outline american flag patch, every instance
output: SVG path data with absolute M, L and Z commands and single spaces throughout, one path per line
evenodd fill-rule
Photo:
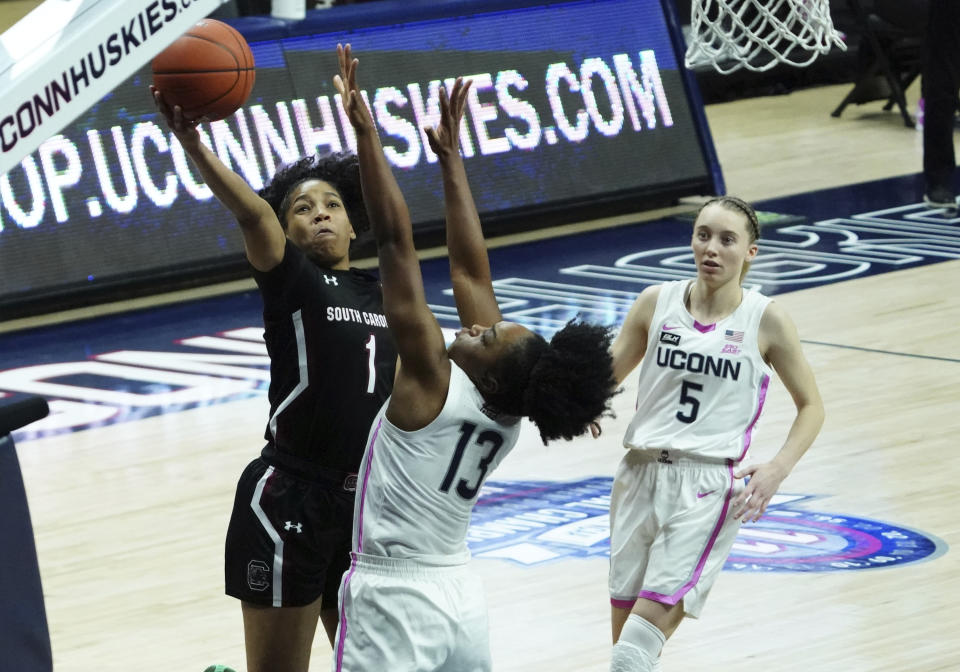
M 725 340 L 739 343 L 743 343 L 744 332 L 740 331 L 729 330 L 725 330 L 724 338 Z

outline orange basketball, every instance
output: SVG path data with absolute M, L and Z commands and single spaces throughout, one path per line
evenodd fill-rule
M 255 69 L 252 53 L 243 36 L 230 25 L 214 19 L 202 19 L 152 60 L 153 83 L 169 106 L 180 105 L 187 119 L 205 118 L 211 121 L 226 118 L 246 102 L 254 85 Z

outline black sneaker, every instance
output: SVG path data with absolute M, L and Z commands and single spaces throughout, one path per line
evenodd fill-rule
M 924 194 L 924 202 L 933 207 L 953 209 L 957 209 L 958 207 L 955 194 L 949 188 L 932 188 Z

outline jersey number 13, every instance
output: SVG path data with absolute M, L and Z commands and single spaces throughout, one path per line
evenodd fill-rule
M 487 470 L 505 441 L 500 433 L 490 429 L 480 432 L 475 441 L 475 445 L 482 446 L 489 446 L 489 450 L 479 459 L 476 469 L 478 473 L 475 482 L 472 486 L 466 478 L 460 478 L 455 488 L 458 495 L 467 500 L 472 500 L 477 494 L 484 480 Z M 467 446 L 478 428 L 474 423 L 464 422 L 460 428 L 461 436 L 440 488 L 441 492 L 445 493 L 449 491 L 457 474 Z

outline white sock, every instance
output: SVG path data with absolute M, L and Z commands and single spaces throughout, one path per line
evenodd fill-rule
M 659 657 L 666 638 L 661 631 L 648 621 L 635 614 L 630 614 L 612 651 L 610 672 L 654 672 L 659 669 Z

